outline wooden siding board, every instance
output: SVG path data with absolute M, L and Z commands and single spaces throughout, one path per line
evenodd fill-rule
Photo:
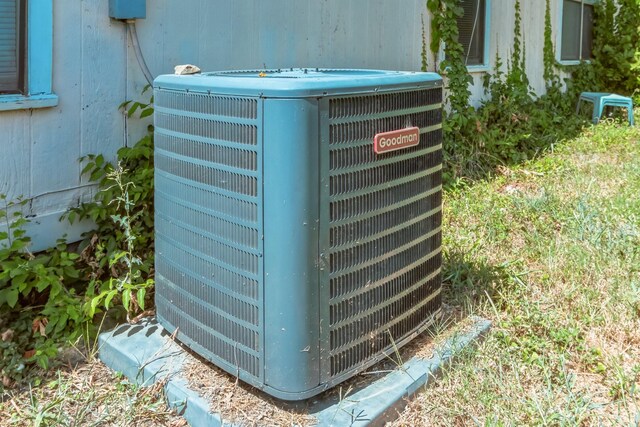
M 233 50 L 231 40 L 231 36 L 235 26 L 233 19 L 229 19 L 233 6 L 232 2 L 221 2 L 216 8 L 210 7 L 209 0 L 204 0 L 201 4 L 201 9 L 202 21 L 208 30 L 204 33 L 199 35 L 200 45 L 200 67 L 206 70 L 219 70 L 233 68 L 235 64 L 231 63 L 231 54 Z
M 536 93 L 541 93 L 545 91 L 545 86 L 543 77 L 544 69 L 544 64 L 541 59 L 543 54 L 544 42 L 544 30 L 545 8 L 531 2 L 523 2 L 522 6 L 523 17 L 527 17 L 523 21 L 523 34 L 525 35 L 526 49 L 525 65 L 528 75 L 535 77 L 531 79 L 531 85 Z
M 172 21 L 166 21 L 164 1 L 147 2 L 147 19 L 136 21 L 136 28 L 145 61 L 153 77 L 159 75 L 173 72 L 172 68 L 164 64 L 165 53 L 164 42 L 166 30 L 165 24 L 170 25 Z M 153 91 L 147 90 L 143 95 L 142 92 L 148 84 L 139 66 L 131 40 L 124 25 L 121 23 L 123 34 L 122 47 L 125 53 L 126 68 L 125 73 L 125 92 L 118 104 L 127 101 L 133 101 L 148 102 Z M 153 121 L 152 117 L 141 120 L 136 117 L 129 118 L 123 114 L 125 125 L 123 146 L 132 146 L 147 133 L 147 128 Z
M 59 218 L 66 209 L 70 206 L 77 206 L 81 203 L 90 201 L 93 194 L 93 186 L 86 184 L 81 186 L 45 193 L 34 199 L 27 205 L 29 213 L 37 216 L 42 212 L 57 212 Z
M 65 28 L 67 31 L 56 31 L 54 35 L 54 43 L 57 47 L 53 60 L 53 86 L 56 92 L 64 95 L 59 98 L 58 108 L 38 111 L 34 112 L 32 123 L 31 189 L 30 194 L 34 198 L 41 194 L 77 186 L 80 182 L 79 178 L 80 170 L 78 159 L 80 155 L 80 103 L 82 70 L 80 63 L 82 52 L 81 38 L 77 36 L 82 32 L 80 2 L 74 6 L 66 8 L 64 13 L 53 13 L 53 28 Z M 67 206 L 65 200 L 60 200 L 57 205 L 47 206 L 47 209 L 63 209 Z
M 525 64 L 528 77 L 531 85 L 538 94 L 544 93 L 545 87 L 543 76 L 544 19 L 545 13 L 544 2 L 529 2 L 521 1 L 522 15 L 522 31 L 524 44 L 526 52 Z M 492 23 L 491 28 L 491 38 L 490 60 L 491 70 L 494 66 L 496 55 L 498 52 L 503 62 L 503 70 L 506 71 L 506 65 L 512 54 L 515 12 L 515 0 L 493 0 L 491 10 Z M 557 6 L 563 0 L 551 0 L 551 18 L 554 35 L 557 28 L 558 11 Z M 484 96 L 479 79 L 471 93 L 476 104 Z M 555 45 L 555 35 L 553 39 Z
M 304 14 L 300 14 L 300 4 L 293 3 L 291 9 L 284 11 L 281 0 L 274 2 L 261 2 L 258 6 L 258 16 L 265 19 L 259 19 L 256 29 L 257 33 L 253 40 L 258 46 L 257 50 L 261 55 L 255 58 L 255 63 L 250 67 L 267 68 L 274 68 L 297 67 L 301 61 L 300 53 L 295 49 L 299 48 L 297 41 L 307 39 L 307 31 L 297 32 L 295 28 L 296 20 L 306 18 Z M 272 16 L 282 16 L 278 28 L 268 24 Z M 240 34 L 233 34 L 236 39 L 241 38 Z
M 387 68 L 413 68 L 419 64 L 422 1 L 410 0 L 400 9 L 394 0 L 358 0 L 347 3 L 336 0 L 317 2 L 293 2 L 286 0 L 275 0 L 267 2 L 252 2 L 245 0 L 215 4 L 205 0 L 194 0 L 178 3 L 160 0 L 149 5 L 148 18 L 138 22 L 138 30 L 145 55 L 150 68 L 157 73 L 171 72 L 175 65 L 188 62 L 195 63 L 205 70 L 249 68 L 281 68 L 293 66 L 312 66 Z M 132 79 L 138 80 L 142 78 L 134 58 L 129 57 L 128 64 Z M 404 31 L 398 31 L 397 22 L 405 23 Z M 405 46 L 398 50 L 397 45 Z
M 115 160 L 116 152 L 124 144 L 124 117 L 117 107 L 122 102 L 126 92 L 126 83 L 123 77 L 126 73 L 126 51 L 123 44 L 125 33 L 122 23 L 110 20 L 108 16 L 108 2 L 97 0 L 83 0 L 82 19 L 83 30 L 82 35 L 82 86 L 80 119 L 81 123 L 81 155 L 103 153 L 108 160 Z
M 30 188 L 30 153 L 31 149 L 29 141 L 30 126 L 31 122 L 31 112 L 27 110 L 4 112 L 0 115 L 0 194 L 6 195 L 10 200 L 20 197 L 28 197 Z
M 169 1 L 165 0 L 161 2 L 164 6 L 163 11 L 164 16 L 162 22 L 166 23 L 163 28 L 165 33 L 163 38 L 164 62 L 164 68 L 165 72 L 172 72 L 175 65 L 191 63 L 192 64 L 198 64 L 200 59 L 198 38 L 200 14 L 200 4 L 199 0 L 191 0 L 187 2 L 177 1 Z M 218 2 L 212 2 L 209 7 L 215 7 Z M 145 54 L 150 51 L 145 50 Z M 146 36 L 150 35 L 147 31 Z
M 265 23 L 265 20 L 273 19 L 273 15 L 263 16 L 258 19 L 255 3 L 247 0 L 238 0 L 234 2 L 231 10 L 233 23 L 231 31 L 231 51 L 228 52 L 228 65 L 224 66 L 225 69 L 242 68 L 249 68 L 253 69 L 262 67 L 264 62 L 259 53 L 256 30 L 258 25 Z M 274 25 L 274 32 L 280 24 Z

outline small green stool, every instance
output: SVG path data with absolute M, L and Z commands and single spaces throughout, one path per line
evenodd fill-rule
M 602 116 L 604 110 L 606 106 L 615 107 L 622 107 L 627 109 L 628 120 L 630 125 L 634 127 L 633 102 L 631 98 L 609 93 L 591 92 L 582 92 L 580 95 L 577 107 L 575 112 L 579 113 L 582 102 L 588 102 L 592 103 L 594 107 L 593 110 L 592 121 L 596 125 Z

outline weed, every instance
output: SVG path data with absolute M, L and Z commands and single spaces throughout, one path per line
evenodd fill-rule
M 144 263 L 136 250 L 136 242 L 138 238 L 133 229 L 133 225 L 143 213 L 139 210 L 135 212 L 130 190 L 135 187 L 134 183 L 125 179 L 126 172 L 119 163 L 115 169 L 107 174 L 106 179 L 114 184 L 106 190 L 116 189 L 116 196 L 109 203 L 115 205 L 116 212 L 122 211 L 122 214 L 115 213 L 111 215 L 112 221 L 119 227 L 122 234 L 122 249 L 115 249 L 107 255 L 109 269 L 112 275 L 106 281 L 92 280 L 87 295 L 90 300 L 88 307 L 88 317 L 93 318 L 98 307 L 103 307 L 108 310 L 111 304 L 115 302 L 121 304 L 126 312 L 128 321 L 131 315 L 135 315 L 145 310 L 145 298 L 148 289 L 152 288 L 154 284 L 153 279 L 143 277 L 141 267 Z

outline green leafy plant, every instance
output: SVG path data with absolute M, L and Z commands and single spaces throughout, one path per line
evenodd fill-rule
M 592 83 L 596 85 L 598 90 L 608 91 L 630 96 L 635 96 L 636 102 L 640 102 L 640 2 L 636 0 L 602 0 L 595 5 L 595 18 L 593 51 L 595 71 L 598 78 Z
M 458 40 L 457 21 L 463 13 L 459 0 L 428 0 L 427 6 L 432 15 L 432 31 L 431 50 L 435 55 L 444 45 L 445 59 L 440 65 L 440 71 L 446 78 L 447 115 L 443 125 L 445 157 L 444 180 L 446 185 L 455 185 L 468 177 L 473 179 L 492 174 L 498 166 L 522 162 L 537 155 L 556 142 L 574 134 L 581 128 L 583 122 L 572 111 L 576 86 L 568 86 L 572 89 L 565 93 L 560 82 L 554 56 L 549 5 L 547 1 L 544 53 L 545 62 L 544 77 L 548 82 L 548 94 L 538 98 L 530 86 L 525 66 L 526 47 L 523 41 L 523 25 L 519 0 L 514 3 L 514 39 L 511 57 L 506 62 L 496 55 L 492 73 L 486 73 L 484 77 L 486 100 L 476 109 L 469 104 L 471 79 L 464 61 L 463 49 Z
M 422 15 L 421 19 L 422 33 L 422 37 L 421 41 L 422 45 L 421 52 L 421 72 L 428 72 L 428 59 L 426 35 L 425 24 L 424 19 L 424 15 Z
M 540 154 L 558 142 L 575 136 L 585 125 L 587 117 L 576 117 L 574 109 L 580 92 L 603 90 L 640 97 L 640 0 L 622 0 L 617 4 L 612 0 L 605 0 L 596 6 L 594 57 L 592 61 L 570 66 L 561 65 L 556 61 L 549 0 L 545 1 L 545 17 L 542 77 L 545 81 L 546 93 L 538 97 L 531 88 L 525 65 L 526 51 L 520 1 L 514 3 L 514 34 L 510 57 L 503 59 L 496 55 L 493 71 L 484 75 L 485 99 L 477 109 L 469 106 L 471 78 L 465 65 L 463 48 L 458 40 L 457 21 L 464 12 L 459 0 L 427 0 L 427 7 L 432 16 L 431 50 L 437 58 L 440 50 L 444 48 L 445 58 L 438 66 L 446 81 L 446 117 L 443 125 L 444 141 L 444 181 L 447 186 L 456 185 L 468 178 L 475 179 L 491 175 L 499 167 L 528 160 Z M 561 74 L 570 76 L 562 81 Z M 624 12 L 618 14 L 619 5 Z
M 113 171 L 107 174 L 106 179 L 113 182 L 112 186 L 117 192 L 116 198 L 109 203 L 115 205 L 114 213 L 109 217 L 118 226 L 122 235 L 122 246 L 108 253 L 104 258 L 108 260 L 108 266 L 113 275 L 106 280 L 92 280 L 89 292 L 88 317 L 94 317 L 99 306 L 108 310 L 114 299 L 121 303 L 127 315 L 127 320 L 130 320 L 130 315 L 135 315 L 145 310 L 145 298 L 148 290 L 153 288 L 154 281 L 149 275 L 150 267 L 144 264 L 142 256 L 147 261 L 152 258 L 150 253 L 140 253 L 136 245 L 138 239 L 133 226 L 144 212 L 135 209 L 135 205 L 131 197 L 131 190 L 135 188 L 133 182 L 127 180 L 127 172 L 119 164 Z
M 31 239 L 26 235 L 25 226 L 30 222 L 24 216 L 21 210 L 26 201 L 8 202 L 5 196 L 0 195 L 0 200 L 5 204 L 0 211 L 0 219 L 7 231 L 0 232 L 0 368 L 3 386 L 9 385 L 14 381 L 24 378 L 27 364 L 34 362 L 47 369 L 51 357 L 56 355 L 58 342 L 77 339 L 81 334 L 82 326 L 87 320 L 81 309 L 81 301 L 77 289 L 80 272 L 77 266 L 78 254 L 68 250 L 67 246 L 61 242 L 53 249 L 34 255 L 27 250 Z
M 560 80 L 558 76 L 555 55 L 555 51 L 553 43 L 553 29 L 551 21 L 551 13 L 550 0 L 545 0 L 545 19 L 544 34 L 543 57 L 543 76 L 548 94 L 550 90 L 559 91 L 560 89 Z
M 58 348 L 81 337 L 90 343 L 98 329 L 97 324 L 106 312 L 110 311 L 119 319 L 130 319 L 150 308 L 153 294 L 153 130 L 150 126 L 148 134 L 133 146 L 120 149 L 117 154 L 118 161 L 115 166 L 101 155 L 90 155 L 80 160 L 84 162 L 83 175 L 97 184 L 98 189 L 92 202 L 80 205 L 65 215 L 71 223 L 84 219 L 92 219 L 97 225 L 77 249 L 71 250 L 62 240 L 56 247 L 34 255 L 28 251 L 30 241 L 25 228 L 30 222 L 21 211 L 27 200 L 8 201 L 5 196 L 0 196 L 0 225 L 0 255 L 0 381 L 0 389 L 29 378 L 33 362 L 46 369 L 58 353 Z M 129 102 L 121 106 L 128 116 L 148 117 L 153 113 L 152 98 L 149 103 Z
M 82 159 L 86 163 L 82 173 L 91 180 L 97 182 L 99 190 L 91 203 L 86 203 L 70 211 L 68 217 L 71 222 L 88 218 L 96 222 L 96 228 L 82 244 L 82 259 L 88 267 L 89 286 L 87 293 L 88 304 L 85 308 L 89 318 L 116 305 L 122 307 L 128 319 L 143 312 L 149 305 L 145 302 L 151 300 L 153 285 L 154 242 L 153 235 L 153 129 L 150 125 L 147 135 L 131 147 L 124 147 L 119 150 L 117 166 L 105 160 L 102 155 L 90 155 Z M 139 113 L 141 119 L 153 113 L 152 99 L 150 103 L 128 102 L 121 105 L 129 116 Z
M 464 60 L 464 48 L 458 40 L 459 35 L 457 21 L 463 14 L 464 10 L 459 4 L 459 0 L 427 0 L 427 8 L 432 13 L 431 50 L 436 56 L 439 52 L 442 45 L 444 47 L 445 59 L 440 63 L 439 70 L 447 78 L 448 104 L 452 113 L 449 123 L 455 129 L 465 126 L 467 122 L 467 118 L 472 109 L 469 104 L 470 92 L 469 85 L 472 81 L 471 76 L 468 74 Z

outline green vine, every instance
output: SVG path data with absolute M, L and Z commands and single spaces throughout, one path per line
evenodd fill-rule
M 464 12 L 460 0 L 427 0 L 427 6 L 432 16 L 431 51 L 437 55 L 443 45 L 446 56 L 438 68 L 447 83 L 446 97 L 449 108 L 443 125 L 444 143 L 444 179 L 447 186 L 454 185 L 462 179 L 470 178 L 475 179 L 491 175 L 497 166 L 525 161 L 535 156 L 559 140 L 573 136 L 582 127 L 582 120 L 577 117 L 570 107 L 573 101 L 564 93 L 555 72 L 556 68 L 553 50 L 549 0 L 546 4 L 544 59 L 545 57 L 544 78 L 558 89 L 553 96 L 537 97 L 532 90 L 526 71 L 527 46 L 524 41 L 521 2 L 517 0 L 514 5 L 514 30 L 511 54 L 505 61 L 496 53 L 493 72 L 485 74 L 483 80 L 487 97 L 476 110 L 469 105 L 471 79 L 464 61 L 464 51 L 458 40 L 458 21 Z M 502 68 L 506 62 L 506 71 Z
M 512 58 L 513 64 L 512 66 L 514 70 L 518 69 L 520 66 L 523 58 L 521 45 L 522 43 L 522 33 L 521 29 L 522 25 L 520 0 L 516 0 L 515 5 L 515 11 L 514 34 L 513 51 Z
M 556 68 L 555 51 L 552 38 L 553 34 L 551 18 L 550 0 L 546 0 L 545 9 L 544 45 L 543 46 L 543 76 L 547 90 L 548 91 L 552 88 L 556 88 L 559 84 L 559 78 L 556 72 Z
M 631 96 L 637 96 L 636 100 L 640 102 L 640 0 L 603 0 L 595 5 L 595 21 L 593 50 L 595 73 L 601 90 Z
M 514 30 L 514 37 L 512 57 L 511 56 L 509 71 L 507 74 L 507 82 L 511 87 L 514 96 L 523 100 L 530 96 L 529 81 L 526 72 L 525 62 L 526 54 L 526 49 L 522 34 L 522 21 L 520 0 L 515 1 Z
M 460 0 L 427 0 L 427 6 L 432 15 L 431 40 L 430 48 L 434 55 L 438 55 L 441 45 L 444 45 L 445 59 L 440 63 L 439 70 L 447 78 L 448 102 L 452 113 L 463 113 L 469 110 L 469 101 L 471 94 L 469 85 L 472 81 L 465 64 L 463 47 L 458 40 L 459 35 L 457 21 L 463 14 L 463 9 L 460 5 Z M 465 125 L 464 121 L 452 124 L 455 126 L 460 127 Z
M 421 71 L 424 72 L 428 71 L 427 49 L 426 34 L 424 15 L 421 16 L 422 33 L 422 37 L 421 44 L 422 42 L 421 55 Z

